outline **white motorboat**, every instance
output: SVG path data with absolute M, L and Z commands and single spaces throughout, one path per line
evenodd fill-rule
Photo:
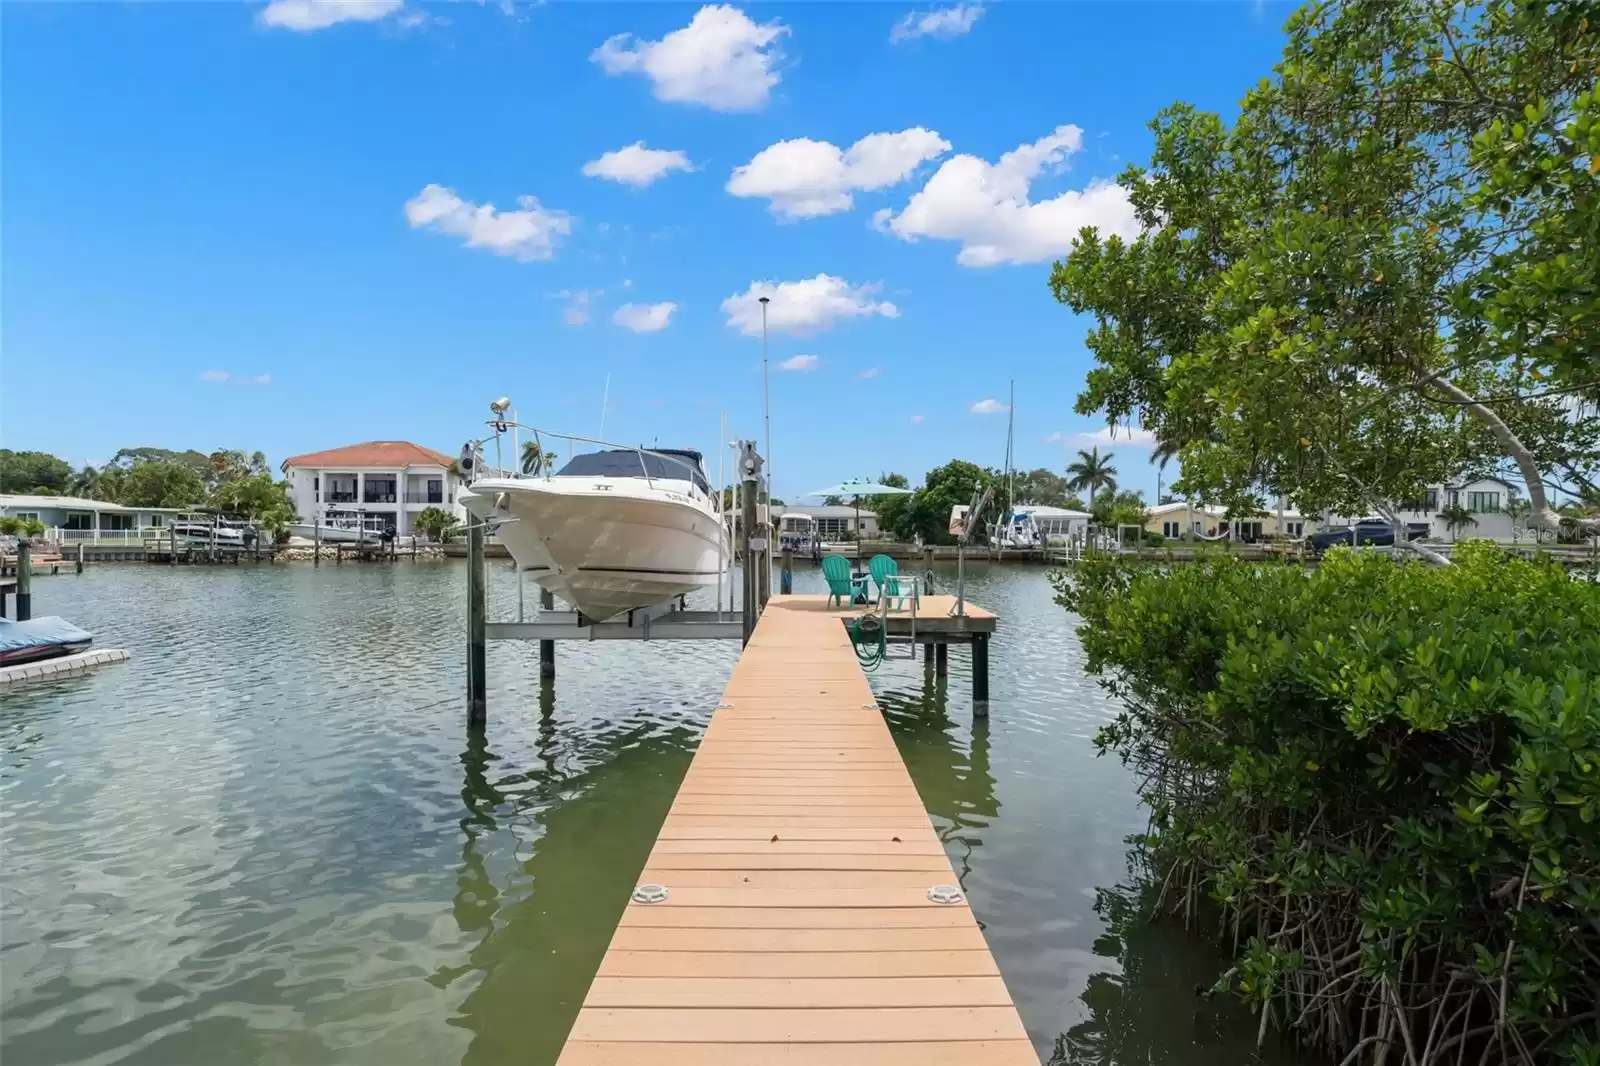
M 291 535 L 313 541 L 320 540 L 325 543 L 378 543 L 388 527 L 387 521 L 376 519 L 364 519 L 349 517 L 330 516 L 320 524 L 303 522 L 292 524 L 287 527 Z
M 457 497 L 473 515 L 482 519 L 526 575 L 593 621 L 602 621 L 630 610 L 658 605 L 717 582 L 729 559 L 727 536 L 698 452 L 673 449 L 613 449 L 575 456 L 554 474 L 524 477 L 493 476 L 477 479 Z
M 191 543 L 241 549 L 245 546 L 247 527 L 241 524 L 209 515 L 177 515 L 170 525 L 174 538 Z

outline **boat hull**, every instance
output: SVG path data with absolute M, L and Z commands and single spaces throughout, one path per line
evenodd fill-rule
M 287 527 L 291 534 L 309 540 L 320 540 L 324 543 L 356 543 L 362 541 L 376 543 L 381 539 L 378 532 L 369 530 L 364 532 L 351 528 L 324 525 L 319 528 L 313 524 L 297 523 Z
M 546 479 L 484 479 L 459 497 L 470 512 L 488 522 L 496 537 L 528 577 L 597 622 L 631 610 L 656 605 L 716 583 L 726 567 L 727 553 L 721 526 L 710 504 L 683 493 L 647 486 L 643 479 L 550 478 Z

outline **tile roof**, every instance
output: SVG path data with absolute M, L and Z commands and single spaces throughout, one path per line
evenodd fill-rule
M 298 467 L 325 468 L 400 468 L 415 465 L 434 465 L 447 467 L 455 460 L 451 457 L 413 443 L 404 441 L 373 441 L 289 457 L 283 461 L 282 468 Z

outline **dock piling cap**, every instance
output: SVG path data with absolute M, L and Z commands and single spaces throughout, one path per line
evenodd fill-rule
M 654 904 L 663 902 L 668 898 L 669 892 L 667 886 L 654 883 L 645 883 L 637 886 L 631 896 L 633 902 L 643 904 Z

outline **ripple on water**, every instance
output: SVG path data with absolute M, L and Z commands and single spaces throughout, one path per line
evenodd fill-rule
M 6 863 L 0 905 L 0 1058 L 32 1065 L 93 1064 L 552 1063 L 737 653 L 730 644 L 565 643 L 556 685 L 540 686 L 535 645 L 491 645 L 489 730 L 471 736 L 463 726 L 463 569 L 454 563 L 392 566 L 189 568 L 102 567 L 38 582 L 37 610 L 67 616 L 135 655 L 131 662 L 0 696 L 0 844 Z M 1086 739 L 1113 711 L 1080 670 L 1077 644 L 1040 571 L 974 567 L 969 594 L 1005 619 L 992 651 L 991 718 L 970 717 L 968 656 L 955 650 L 947 683 L 905 659 L 888 662 L 872 678 L 895 736 L 1042 1053 L 1068 1029 L 1093 1042 L 1106 1026 L 1159 1028 L 1162 1009 L 1103 1007 L 1094 989 L 1120 972 L 1095 891 L 1125 879 L 1123 838 L 1143 825 L 1130 782 L 1116 763 L 1095 759 Z M 501 615 L 515 607 L 514 576 L 494 569 L 490 601 Z M 1094 1062 L 1157 1061 L 1113 1048 Z M 799 590 L 821 589 L 816 571 L 800 571 Z

